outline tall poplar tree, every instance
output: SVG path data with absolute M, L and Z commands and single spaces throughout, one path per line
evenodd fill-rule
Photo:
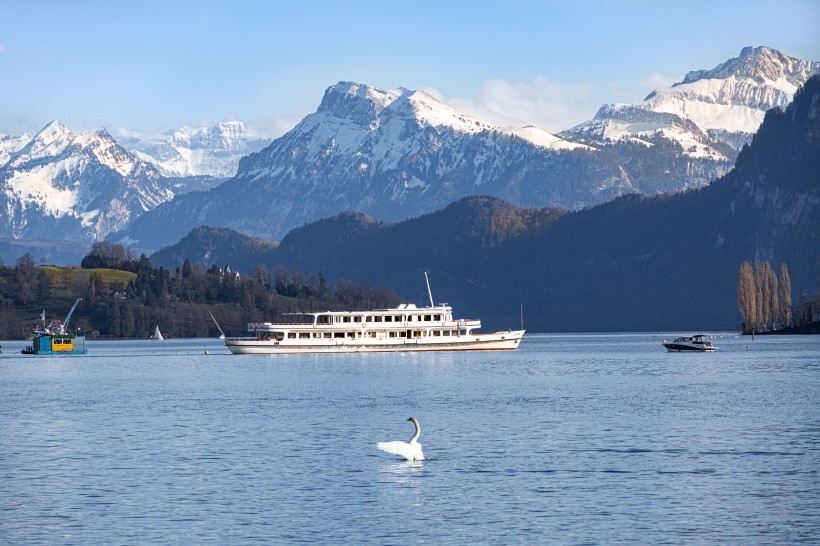
M 790 278 L 786 264 L 781 262 L 780 269 L 779 296 L 779 306 L 778 319 L 782 327 L 786 328 L 792 325 L 792 311 L 791 288 Z
M 765 264 L 760 260 L 756 260 L 754 267 L 754 275 L 756 299 L 755 324 L 755 329 L 760 330 L 765 329 L 765 324 L 767 312 L 766 307 L 766 299 L 764 291 L 765 283 Z
M 737 293 L 737 302 L 738 306 L 744 326 L 744 331 L 754 331 L 757 320 L 757 311 L 755 275 L 750 262 L 747 261 L 740 264 Z
M 765 283 L 766 289 L 765 291 L 767 300 L 766 307 L 768 311 L 768 320 L 773 331 L 776 327 L 776 325 L 778 310 L 778 284 L 777 277 L 773 270 L 770 263 L 767 261 L 765 265 Z

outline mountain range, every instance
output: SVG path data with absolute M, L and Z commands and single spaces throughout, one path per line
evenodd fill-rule
M 632 193 L 651 195 L 704 186 L 730 169 L 739 149 L 749 141 L 767 108 L 786 105 L 797 87 L 820 68 L 820 63 L 798 60 L 768 48 L 744 48 L 740 55 L 710 70 L 691 71 L 679 84 L 653 91 L 641 104 L 603 106 L 593 120 L 554 135 L 534 127 L 500 127 L 451 108 L 423 92 L 405 89 L 385 90 L 364 84 L 341 82 L 328 88 L 318 108 L 289 132 L 255 153 L 267 142 L 238 121 L 201 129 L 184 128 L 161 135 L 139 135 L 119 130 L 117 141 L 104 129 L 77 134 L 55 121 L 35 135 L 0 136 L 0 174 L 3 226 L 0 237 L 16 241 L 62 239 L 76 243 L 107 238 L 149 251 L 176 242 L 196 226 L 226 227 L 264 239 L 281 239 L 293 228 L 349 209 L 394 222 L 437 210 L 462 197 L 478 194 L 492 195 L 524 207 L 560 206 L 574 211 Z
M 642 104 L 604 106 L 594 120 L 555 136 L 533 127 L 515 128 L 498 127 L 451 108 L 423 92 L 404 89 L 388 90 L 342 81 L 327 90 L 318 109 L 267 148 L 242 159 L 235 177 L 207 192 L 184 195 L 142 216 L 116 237 L 141 247 L 155 248 L 175 242 L 197 225 L 222 226 L 262 238 L 279 239 L 294 227 L 347 210 L 362 212 L 392 222 L 433 211 L 463 197 L 478 194 L 494 195 L 524 207 L 561 206 L 575 210 L 633 193 L 651 195 L 704 186 L 730 169 L 741 146 L 750 139 L 769 107 L 787 105 L 796 89 L 809 75 L 820 71 L 820 63 L 796 60 L 769 48 L 744 48 L 740 56 L 713 69 L 692 72 L 672 88 L 655 90 Z
M 342 278 L 388 286 L 419 303 L 427 301 L 422 272 L 429 272 L 435 294 L 464 312 L 483 318 L 488 328 L 516 328 L 522 303 L 527 327 L 532 331 L 649 331 L 734 329 L 740 321 L 735 302 L 738 270 L 744 260 L 768 260 L 776 267 L 785 262 L 791 274 L 793 297 L 817 289 L 820 276 L 820 76 L 815 76 L 798 92 L 789 107 L 770 109 L 751 143 L 741 150 L 734 169 L 707 187 L 672 195 L 649 196 L 631 195 L 576 212 L 558 208 L 525 209 L 491 196 L 466 197 L 438 211 L 395 223 L 380 221 L 360 213 L 343 213 L 293 230 L 276 246 L 246 256 L 246 236 L 223 229 L 197 230 L 175 246 L 164 249 L 151 258 L 171 268 L 179 255 L 201 260 L 214 251 L 235 269 L 249 272 L 260 263 L 270 268 L 279 265 L 308 272 L 322 271 L 329 282 Z
M 0 136 L 0 208 L 3 220 L 0 224 L 0 237 L 14 239 L 49 239 L 82 240 L 103 239 L 107 234 L 124 228 L 137 216 L 174 197 L 171 186 L 152 165 L 138 159 L 117 143 L 104 128 L 77 134 L 55 120 L 36 134 L 17 137 Z

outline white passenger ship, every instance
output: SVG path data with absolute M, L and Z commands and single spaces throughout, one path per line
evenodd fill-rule
M 485 350 L 510 350 L 517 349 L 525 330 L 510 330 L 484 334 L 475 333 L 482 326 L 479 319 L 454 319 L 451 307 L 447 304 L 432 305 L 432 295 L 430 307 L 417 307 L 413 304 L 402 304 L 395 308 L 348 312 L 291 313 L 286 315 L 290 321 L 278 323 L 249 323 L 248 329 L 254 337 L 225 338 L 225 344 L 233 354 L 326 353 L 424 351 Z

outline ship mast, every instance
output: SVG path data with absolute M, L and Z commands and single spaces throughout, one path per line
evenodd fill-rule
M 434 301 L 432 295 L 430 287 L 429 279 L 426 271 L 424 272 L 427 288 L 428 294 L 430 301 L 430 305 L 431 307 L 435 307 Z

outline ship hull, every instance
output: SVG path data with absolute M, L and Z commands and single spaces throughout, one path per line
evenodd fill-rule
M 251 338 L 227 338 L 224 343 L 233 354 L 285 354 L 308 353 L 354 353 L 377 352 L 417 352 L 450 351 L 501 350 L 512 350 L 517 349 L 525 331 L 514 331 L 470 335 L 455 339 L 439 340 L 409 340 L 380 342 L 375 340 L 328 340 L 324 343 L 299 343 L 288 340 L 276 341 Z

